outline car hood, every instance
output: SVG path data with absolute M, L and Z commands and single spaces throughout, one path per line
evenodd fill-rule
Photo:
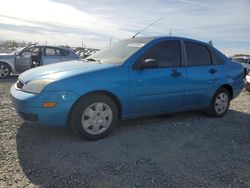
M 69 77 L 85 73 L 96 71 L 107 68 L 117 66 L 115 65 L 109 64 L 105 64 L 89 63 L 85 61 L 81 61 L 73 60 L 75 61 L 70 61 L 58 63 L 56 63 L 49 65 L 39 67 L 31 69 L 27 71 L 26 71 L 19 76 L 19 79 L 25 83 L 26 83 L 32 80 L 41 79 L 51 79 L 58 80 Z
M 10 54 L 2 53 L 0 53 L 0 59 L 7 58 L 14 58 L 14 55 Z

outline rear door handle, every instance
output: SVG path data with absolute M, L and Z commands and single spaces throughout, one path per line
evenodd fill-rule
M 172 69 L 172 71 L 171 76 L 175 78 L 176 78 L 182 75 L 183 74 L 179 72 L 175 69 Z
M 209 71 L 210 74 L 214 74 L 218 71 L 215 69 L 211 68 Z

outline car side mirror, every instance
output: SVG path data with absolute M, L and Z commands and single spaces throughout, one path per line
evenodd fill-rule
M 142 61 L 141 65 L 141 69 L 149 69 L 158 68 L 159 66 L 159 64 L 157 60 L 155 59 L 146 59 Z

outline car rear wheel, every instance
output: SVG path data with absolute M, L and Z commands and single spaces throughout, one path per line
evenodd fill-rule
M 212 99 L 210 103 L 210 105 L 207 111 L 207 114 L 212 117 L 220 117 L 224 116 L 228 109 L 230 105 L 230 95 L 228 90 L 224 88 L 221 88 L 217 90 Z
M 9 77 L 9 76 L 11 72 L 11 68 L 5 63 L 0 63 L 0 79 L 4 79 L 8 77 Z
M 95 140 L 100 139 L 108 135 L 117 123 L 118 119 L 118 110 L 116 105 L 113 100 L 109 97 L 105 95 L 97 94 L 91 94 L 80 99 L 73 108 L 71 114 L 70 120 L 70 124 L 74 132 L 78 133 L 84 138 L 88 140 Z

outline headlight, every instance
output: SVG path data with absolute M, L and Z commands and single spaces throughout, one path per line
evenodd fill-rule
M 39 93 L 50 83 L 56 80 L 48 79 L 42 79 L 40 80 L 34 80 L 27 83 L 27 84 L 22 87 L 22 90 L 27 92 L 34 93 Z

